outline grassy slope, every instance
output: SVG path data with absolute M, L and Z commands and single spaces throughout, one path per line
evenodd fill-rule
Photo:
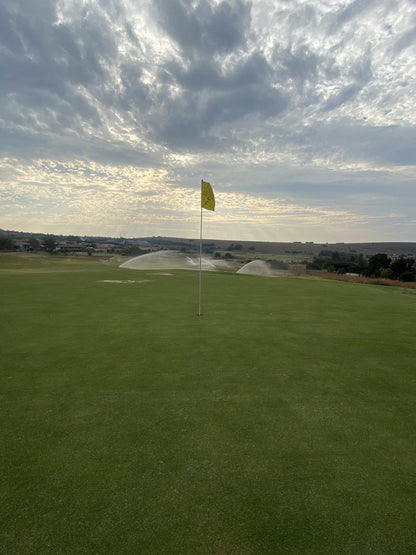
M 2 300 L 0 311 L 2 325 L 1 388 L 2 513 L 0 528 L 0 552 L 5 553 L 291 553 L 412 553 L 416 545 L 414 492 L 415 464 L 415 386 L 414 330 L 416 323 L 416 296 L 402 290 L 309 279 L 279 279 L 204 273 L 204 317 L 197 318 L 197 273 L 175 271 L 172 277 L 114 268 L 83 260 L 2 266 L 0 273 Z M 100 283 L 101 279 L 151 279 L 147 283 L 120 284 Z

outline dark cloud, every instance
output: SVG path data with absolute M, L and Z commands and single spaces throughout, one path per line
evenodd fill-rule
M 171 64 L 166 66 L 165 70 L 171 74 L 172 81 L 176 82 L 184 88 L 188 90 L 200 91 L 205 89 L 223 91 L 241 88 L 248 86 L 268 86 L 273 82 L 274 70 L 260 52 L 255 52 L 227 70 L 225 70 L 220 62 L 209 61 L 203 64 L 198 62 L 192 64 L 188 67 L 178 64 Z
M 265 118 L 277 115 L 287 107 L 289 101 L 278 90 L 267 87 L 261 90 L 254 86 L 250 87 L 245 87 L 229 94 L 219 95 L 212 98 L 204 107 L 202 115 L 202 121 L 206 126 L 221 122 L 230 122 L 248 115 L 255 114 L 262 116 Z
M 275 46 L 272 58 L 276 68 L 276 78 L 281 83 L 290 83 L 294 84 L 297 91 L 301 92 L 306 82 L 316 82 L 318 78 L 318 71 L 323 61 L 319 55 L 314 52 L 306 45 L 290 45 L 284 48 L 279 44 Z
M 353 124 L 347 121 L 343 121 L 339 123 L 316 125 L 303 129 L 294 140 L 302 144 L 306 144 L 311 154 L 318 153 L 323 156 L 330 154 L 337 154 L 347 161 L 352 160 L 367 162 L 378 165 L 399 165 L 412 166 L 416 165 L 416 129 L 412 127 L 387 126 L 379 127 L 362 124 Z
M 192 149 L 220 146 L 215 140 L 215 127 L 241 119 L 248 115 L 257 115 L 265 118 L 276 115 L 286 108 L 287 102 L 283 95 L 276 90 L 266 89 L 260 91 L 255 87 L 247 87 L 226 93 L 213 95 L 204 102 L 200 102 L 194 95 L 185 95 L 180 99 L 168 104 L 165 114 L 165 118 L 158 118 L 157 139 L 172 146 L 180 146 Z
M 11 15 L 1 3 L 0 5 L 0 42 L 1 46 L 9 51 L 19 53 L 23 52 L 23 44 L 19 36 L 18 31 L 18 26 Z
M 209 57 L 217 53 L 227 53 L 240 46 L 244 45 L 250 22 L 250 15 L 251 3 L 236 0 L 232 2 L 221 2 L 216 5 L 206 0 L 202 0 L 195 4 L 188 3 L 183 0 L 156 0 L 160 24 L 172 39 L 188 54 L 196 55 L 200 57 Z
M 25 15 L 29 21 L 37 22 L 42 21 L 50 21 L 54 19 L 56 12 L 56 0 L 2 0 L 2 4 L 6 7 L 7 11 L 12 14 L 25 14 Z
M 303 82 L 308 79 L 314 80 L 316 78 L 319 61 L 319 57 L 306 46 L 302 45 L 293 52 L 286 49 L 282 54 L 280 60 L 286 72 L 287 76 Z
M 152 113 L 148 121 L 155 133 L 155 140 L 168 144 L 172 147 L 179 146 L 191 149 L 215 145 L 214 126 L 235 121 L 254 114 L 264 119 L 276 115 L 285 110 L 288 105 L 287 95 L 275 86 L 275 72 L 261 53 L 254 53 L 225 71 L 219 62 L 212 62 L 204 65 L 196 63 L 186 69 L 178 64 L 165 66 L 165 81 L 180 86 L 181 93 L 172 97 L 168 93 L 160 95 L 156 114 Z
M 2 35 L 3 54 L 0 58 L 0 72 L 3 84 L 0 94 L 0 114 L 6 126 L 17 125 L 15 114 L 19 115 L 19 129 L 25 129 L 26 136 L 35 136 L 32 147 L 35 156 L 38 144 L 41 149 L 40 133 L 45 137 L 45 145 L 54 133 L 82 138 L 85 123 L 98 130 L 103 126 L 98 106 L 103 100 L 111 79 L 112 60 L 116 58 L 117 48 L 107 15 L 100 12 L 86 11 L 80 14 L 78 23 L 57 23 L 56 4 L 44 2 L 6 3 L 2 8 L 1 18 L 11 30 L 9 34 Z M 22 140 L 22 146 L 29 143 Z
M 58 133 L 59 127 L 56 134 L 51 132 L 49 134 L 33 132 L 29 134 L 24 130 L 16 128 L 2 130 L 0 134 L 0 149 L 3 154 L 23 160 L 30 160 L 34 158 L 54 159 L 63 161 L 78 160 L 93 160 L 101 164 L 128 165 L 150 167 L 160 166 L 160 161 L 153 155 L 146 152 L 137 147 L 127 146 L 125 143 L 100 139 L 89 140 L 84 137 L 79 137 L 75 140 L 70 136 L 64 136 Z
M 151 95 L 152 91 L 149 85 L 145 84 L 142 79 L 143 74 L 140 65 L 133 61 L 129 61 L 120 65 L 120 77 L 123 87 L 123 89 L 117 97 L 116 102 L 122 110 L 130 110 L 135 113 L 137 110 L 137 114 L 142 114 L 149 111 L 154 103 Z
M 205 101 L 200 102 L 194 95 L 183 95 L 181 99 L 176 99 L 167 103 L 163 114 L 158 117 L 148 120 L 153 129 L 153 139 L 171 147 L 189 150 L 208 149 L 220 149 L 225 146 L 216 138 L 216 127 L 226 125 L 248 116 L 256 115 L 262 118 L 266 118 L 277 115 L 287 108 L 288 101 L 279 91 L 272 89 L 259 90 L 254 87 L 247 87 L 222 94 L 213 95 Z M 233 145 L 229 142 L 228 149 Z
M 395 52 L 399 52 L 411 46 L 416 44 L 416 26 L 401 35 L 396 41 L 393 48 Z
M 124 26 L 126 31 L 127 36 L 130 41 L 137 46 L 139 46 L 140 42 L 130 23 L 131 22 L 126 21 Z
M 75 30 L 76 34 L 68 26 L 55 24 L 56 15 L 50 9 L 46 14 L 49 19 L 40 19 L 39 15 L 32 19 L 22 12 L 10 14 L 19 30 L 20 44 L 13 39 L 6 45 L 9 50 L 0 58 L 0 72 L 6 76 L 5 82 L 7 86 L 6 92 L 14 92 L 19 95 L 25 89 L 36 90 L 41 89 L 63 96 L 68 85 L 76 84 L 89 85 L 105 77 L 104 61 L 114 55 L 116 50 L 113 41 L 106 31 L 105 27 L 99 25 L 103 21 L 92 21 L 87 18 L 80 27 Z
M 370 82 L 373 76 L 371 66 L 371 59 L 368 54 L 354 66 L 349 73 L 354 80 L 354 81 L 343 87 L 340 91 L 329 98 L 323 107 L 323 111 L 331 111 L 346 103 L 351 102 L 360 92 L 366 84 Z
M 276 88 L 276 72 L 260 51 L 246 52 L 246 38 L 250 22 L 250 4 L 239 1 L 231 3 L 223 2 L 216 6 L 205 0 L 192 4 L 176 0 L 166 2 L 156 1 L 160 25 L 181 48 L 181 60 L 167 60 L 158 71 L 158 81 L 164 85 L 150 97 L 138 82 L 139 97 L 148 99 L 145 119 L 153 140 L 167 145 L 173 148 L 192 149 L 221 147 L 220 142 L 216 140 L 215 127 L 220 124 L 229 123 L 255 114 L 262 119 L 277 115 L 287 107 L 288 101 L 281 87 Z M 127 104 L 132 104 L 132 88 L 127 84 L 131 81 L 126 77 L 124 81 Z M 237 54 L 232 63 L 225 64 L 225 57 L 232 52 Z
M 329 98 L 324 107 L 323 106 L 324 111 L 328 111 L 333 110 L 346 103 L 352 100 L 360 91 L 362 87 L 360 84 L 357 83 L 348 85 L 343 88 L 335 95 Z
M 152 122 L 153 128 L 153 138 L 159 142 L 161 142 L 176 150 L 193 150 L 210 149 L 215 146 L 215 142 L 209 133 L 209 129 L 205 129 L 195 110 L 191 115 L 184 112 L 178 112 L 172 111 L 162 120 L 156 120 Z
M 330 29 L 331 32 L 335 32 L 344 25 L 352 20 L 356 18 L 364 12 L 371 9 L 378 4 L 378 0 L 355 0 L 346 7 L 339 10 L 335 16 Z

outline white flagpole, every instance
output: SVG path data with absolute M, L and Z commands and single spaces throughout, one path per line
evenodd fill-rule
M 202 280 L 202 200 L 201 202 L 201 206 L 200 227 L 200 251 L 199 272 L 199 301 L 198 316 L 201 316 L 201 302 Z M 202 181 L 201 183 L 201 196 L 202 194 Z

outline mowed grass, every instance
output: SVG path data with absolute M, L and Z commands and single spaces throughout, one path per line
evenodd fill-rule
M 1 496 L 0 553 L 171 553 L 412 553 L 416 552 L 415 501 L 416 467 L 415 448 L 416 396 L 414 331 L 416 327 L 416 295 L 404 290 L 303 278 L 275 278 L 213 273 L 203 273 L 203 317 L 197 317 L 198 273 L 174 270 L 171 276 L 121 269 L 92 260 L 5 258 L 0 267 L 1 299 Z M 111 279 L 144 281 L 140 283 L 104 283 Z

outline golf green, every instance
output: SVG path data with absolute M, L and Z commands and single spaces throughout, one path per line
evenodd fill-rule
M 414 340 L 416 325 L 416 294 L 403 289 L 300 278 L 275 278 L 215 273 L 203 273 L 202 317 L 198 317 L 198 273 L 190 271 L 128 271 L 92 258 L 2 257 L 0 261 L 1 375 L 1 494 L 0 553 L 167 553 L 412 553 L 416 552 L 415 483 L 416 362 Z

